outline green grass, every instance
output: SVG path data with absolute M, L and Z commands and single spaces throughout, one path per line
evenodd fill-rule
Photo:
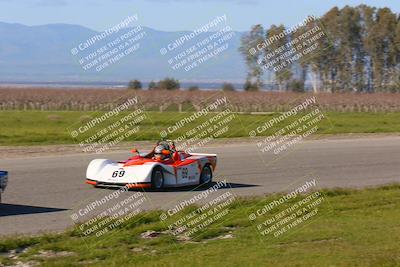
M 88 116 L 95 117 L 95 115 L 87 112 L 69 111 L 56 111 L 52 112 L 30 111 L 0 111 L 0 118 L 1 125 L 0 138 L 0 145 L 4 146 L 9 145 L 32 145 L 55 144 L 70 144 L 75 142 L 67 129 L 71 129 L 75 126 L 81 126 L 88 120 Z M 341 113 L 327 112 L 325 115 L 327 119 L 323 119 L 318 125 L 319 127 L 317 134 L 362 133 L 383 133 L 400 132 L 400 126 L 399 113 Z M 182 118 L 187 117 L 191 113 L 165 112 L 161 113 L 152 111 L 154 112 L 147 112 L 147 117 L 141 124 L 139 133 L 129 137 L 124 141 L 145 140 L 156 140 L 160 138 L 160 131 L 172 125 Z M 218 137 L 247 137 L 249 132 L 279 114 L 256 115 L 245 114 L 241 114 L 236 116 L 234 120 L 229 123 L 229 131 Z M 190 129 L 196 126 L 201 122 L 197 121 L 186 125 L 168 137 L 174 139 L 180 136 Z M 262 133 L 262 135 L 269 135 L 285 125 L 281 124 Z M 287 124 L 293 121 L 293 117 L 284 122 Z M 100 130 L 103 126 L 97 126 L 95 130 Z M 213 115 L 208 115 L 208 119 Z
M 44 266 L 246 266 L 400 266 L 400 244 L 399 240 L 400 230 L 400 185 L 390 185 L 384 187 L 359 190 L 334 189 L 322 191 L 327 200 L 319 206 L 319 213 L 311 222 L 292 229 L 280 238 L 265 238 L 258 233 L 255 226 L 247 220 L 247 215 L 280 196 L 276 195 L 249 199 L 240 199 L 230 205 L 230 218 L 208 228 L 195 240 L 199 242 L 185 243 L 176 240 L 172 235 L 167 235 L 150 240 L 141 239 L 138 235 L 147 230 L 162 230 L 167 227 L 159 220 L 160 211 L 154 211 L 138 215 L 122 225 L 117 231 L 98 238 L 94 237 L 81 238 L 76 228 L 60 234 L 51 234 L 34 237 L 13 237 L 0 240 L 0 253 L 20 247 L 31 247 L 28 251 L 20 255 L 18 260 L 25 261 L 33 260 L 39 262 Z M 75 254 L 65 257 L 41 258 L 36 256 L 40 250 L 63 251 L 73 252 Z M 228 225 L 232 230 L 233 238 L 222 240 L 209 238 L 226 233 Z M 0 263 L 9 264 L 14 262 L 4 256 L 0 258 Z M 273 214 L 290 206 L 286 203 Z M 142 252 L 133 251 L 134 248 L 143 248 Z

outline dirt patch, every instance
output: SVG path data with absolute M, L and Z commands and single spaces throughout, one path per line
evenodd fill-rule
M 8 258 L 12 260 L 14 260 L 18 259 L 21 254 L 26 253 L 29 249 L 29 247 L 19 247 L 21 248 L 14 249 L 9 251 L 5 253 L 0 254 L 0 255 Z
M 76 255 L 76 253 L 67 251 L 62 251 L 58 252 L 52 251 L 46 251 L 42 250 L 38 252 L 40 253 L 34 256 L 36 257 L 45 258 L 65 257 L 72 256 Z
M 183 235 L 179 235 L 175 236 L 177 241 L 179 242 L 188 243 L 206 243 L 207 241 L 216 240 L 230 239 L 234 238 L 233 231 L 229 231 L 229 233 L 223 234 L 222 235 L 207 239 L 200 242 L 195 241 L 194 242 L 190 236 Z M 140 234 L 140 237 L 144 239 L 154 239 L 159 237 L 163 235 L 172 235 L 174 236 L 171 230 L 161 231 L 161 232 L 150 230 L 147 231 Z M 135 252 L 139 252 L 143 250 L 144 249 L 138 248 L 134 248 L 133 251 Z
M 16 262 L 11 265 L 4 265 L 0 264 L 0 267 L 35 267 L 40 265 L 39 262 L 33 261 L 23 262 L 19 261 L 17 262 Z
M 140 237 L 144 239 L 153 239 L 158 237 L 162 235 L 163 233 L 164 232 L 159 232 L 151 230 L 144 232 L 140 234 Z
M 314 243 L 320 244 L 318 243 L 324 244 L 322 243 L 333 242 L 340 241 L 343 239 L 341 238 L 331 238 L 329 239 L 322 239 L 306 241 L 298 242 L 282 243 L 274 245 L 274 246 L 281 247 L 285 246 L 300 245 L 309 243 L 310 244 Z

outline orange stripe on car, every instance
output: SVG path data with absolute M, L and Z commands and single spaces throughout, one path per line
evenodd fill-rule
M 96 181 L 86 180 L 86 183 L 92 185 L 97 185 L 97 182 Z
M 133 184 L 127 184 L 126 187 L 131 188 L 151 188 L 151 184 L 150 183 L 142 184 L 135 184 L 131 183 Z

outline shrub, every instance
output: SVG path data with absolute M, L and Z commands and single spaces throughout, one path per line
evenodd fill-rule
M 188 89 L 188 91 L 198 91 L 199 89 L 199 87 L 197 86 L 190 86 Z
M 249 82 L 251 81 L 246 81 L 243 88 L 246 91 L 259 91 L 259 87 L 254 83 Z
M 168 77 L 163 80 L 159 81 L 158 84 L 157 88 L 163 90 L 175 90 L 180 89 L 180 84 L 178 80 L 172 78 L 168 78 Z
M 304 83 L 304 81 L 300 80 L 291 80 L 288 85 L 288 89 L 294 92 L 305 92 Z
M 133 89 L 137 90 L 142 89 L 142 84 L 139 80 L 135 79 L 136 80 L 131 80 L 128 84 L 128 89 Z
M 235 91 L 235 87 L 230 83 L 224 83 L 222 86 L 222 90 L 225 91 Z
M 151 81 L 148 85 L 148 89 L 151 90 L 156 89 L 157 86 L 155 82 L 153 81 Z

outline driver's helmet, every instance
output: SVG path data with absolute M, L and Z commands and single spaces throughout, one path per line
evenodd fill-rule
M 169 147 L 165 146 L 167 145 L 160 144 L 156 146 L 154 150 L 154 158 L 159 160 L 163 160 L 167 158 L 168 157 L 170 156 L 167 155 L 162 154 L 163 150 L 169 150 Z

